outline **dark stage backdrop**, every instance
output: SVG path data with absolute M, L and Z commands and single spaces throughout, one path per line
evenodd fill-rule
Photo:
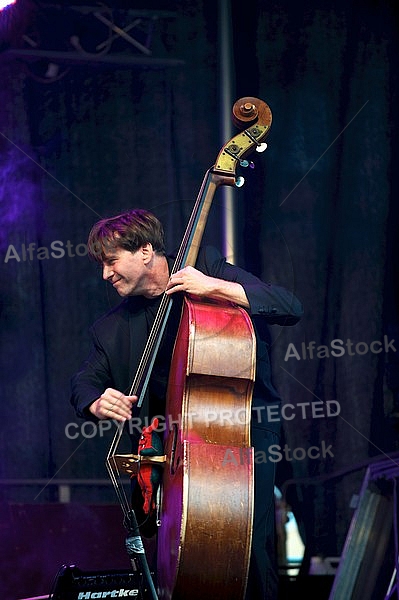
M 232 2 L 234 98 L 249 95 L 259 96 L 271 106 L 273 123 L 266 154 L 255 157 L 255 169 L 246 174 L 246 186 L 233 192 L 237 215 L 238 263 L 262 277 L 291 288 L 304 303 L 305 315 L 295 328 L 271 328 L 274 379 L 286 406 L 281 446 L 289 450 L 278 463 L 278 483 L 297 516 L 309 555 L 340 555 L 353 512 L 350 499 L 359 492 L 367 461 L 397 451 L 398 373 L 397 173 L 398 25 L 393 2 L 265 2 Z M 0 54 L 0 135 L 1 390 L 1 496 L 3 504 L 56 502 L 58 490 L 53 479 L 106 479 L 105 456 L 113 433 L 83 429 L 69 405 L 69 380 L 89 350 L 88 326 L 119 300 L 84 253 L 88 230 L 97 219 L 133 207 L 149 207 L 164 221 L 170 251 L 180 239 L 206 169 L 212 165 L 221 145 L 220 76 L 217 14 L 213 3 L 185 0 L 167 8 L 176 9 L 176 17 L 160 22 L 156 37 L 161 56 L 182 60 L 180 65 L 139 68 L 107 67 L 89 63 L 69 67 L 58 80 L 44 84 L 33 65 Z M 110 486 L 72 487 L 72 501 L 80 503 L 115 502 Z M 217 193 L 205 239 L 222 249 L 222 203 Z M 17 479 L 41 480 L 35 486 L 7 481 Z

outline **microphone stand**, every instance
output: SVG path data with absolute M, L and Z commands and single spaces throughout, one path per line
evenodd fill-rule
M 151 592 L 151 596 L 153 600 L 158 600 L 158 596 L 154 584 L 147 560 L 135 513 L 133 509 L 131 509 L 124 519 L 124 525 L 128 533 L 125 542 L 126 548 L 133 568 L 136 572 L 138 568 L 137 564 L 138 562 L 146 578 Z

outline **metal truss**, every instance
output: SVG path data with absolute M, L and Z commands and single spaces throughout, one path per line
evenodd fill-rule
M 172 19 L 176 19 L 177 13 L 172 11 L 156 10 L 113 9 L 106 6 L 73 6 L 48 5 L 35 8 L 31 13 L 28 21 L 21 32 L 21 27 L 16 26 L 17 35 L 10 33 L 8 42 L 4 45 L 4 27 L 0 24 L 0 32 L 3 38 L 2 59 L 9 57 L 20 58 L 31 65 L 40 63 L 47 65 L 43 73 L 38 76 L 47 81 L 57 80 L 62 72 L 74 65 L 114 65 L 120 67 L 164 68 L 182 65 L 184 61 L 170 56 L 162 44 L 162 33 Z M 15 23 L 18 18 L 17 11 L 10 22 Z

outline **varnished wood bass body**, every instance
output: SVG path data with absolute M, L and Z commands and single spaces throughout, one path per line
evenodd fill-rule
M 255 373 L 255 339 L 251 321 L 246 311 L 229 304 L 201 301 L 193 297 L 186 297 L 184 304 L 172 365 L 166 411 L 168 429 L 166 439 L 165 453 L 168 458 L 164 470 L 161 522 L 158 535 L 158 587 L 160 598 L 178 600 L 211 598 L 221 600 L 241 600 L 244 594 L 248 570 L 252 531 L 253 495 L 253 459 L 250 444 L 250 418 L 252 391 Z

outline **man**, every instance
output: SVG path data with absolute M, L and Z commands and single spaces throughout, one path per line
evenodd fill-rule
M 170 275 L 174 260 L 165 254 L 163 226 L 152 213 L 142 209 L 135 209 L 96 223 L 89 234 L 88 253 L 102 265 L 104 279 L 110 283 L 124 300 L 119 305 L 97 321 L 92 328 L 93 347 L 90 355 L 72 381 L 72 403 L 79 417 L 95 420 L 109 418 L 123 423 L 135 414 L 137 397 L 127 395 L 137 369 L 149 333 L 164 293 L 176 299 L 153 367 L 141 415 L 151 416 L 163 414 L 171 356 L 180 314 L 182 292 L 205 298 L 230 301 L 246 309 L 253 321 L 257 343 L 256 376 L 252 400 L 253 412 L 251 428 L 251 444 L 267 458 L 270 446 L 278 443 L 280 423 L 276 416 L 281 400 L 272 384 L 267 341 L 267 324 L 294 325 L 302 316 L 302 306 L 293 294 L 281 287 L 260 281 L 257 277 L 229 263 L 213 248 L 200 249 L 195 268 L 190 266 Z M 274 522 L 274 485 L 275 463 L 268 459 L 255 465 L 255 506 L 251 560 L 247 599 L 276 600 L 278 578 L 276 560 Z

